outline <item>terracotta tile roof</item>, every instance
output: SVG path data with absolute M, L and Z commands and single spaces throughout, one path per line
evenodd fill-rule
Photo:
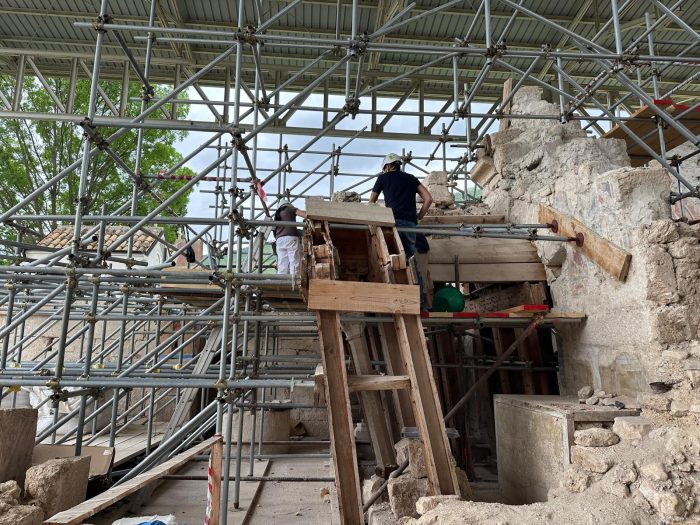
M 73 230 L 73 226 L 60 226 L 50 233 L 38 243 L 39 245 L 54 248 L 63 248 L 70 245 L 72 238 Z M 134 236 L 133 248 L 135 252 L 148 253 L 152 248 L 156 242 L 154 238 L 139 230 Z M 128 227 L 108 226 L 105 232 L 105 248 L 113 242 L 117 240 L 121 235 L 127 231 Z M 157 236 L 162 236 L 162 228 L 148 228 L 148 231 Z M 127 243 L 126 241 L 117 247 L 116 252 L 127 252 Z M 95 250 L 98 242 L 94 241 L 87 244 L 87 249 Z M 80 231 L 84 234 L 88 231 L 88 228 L 84 228 Z

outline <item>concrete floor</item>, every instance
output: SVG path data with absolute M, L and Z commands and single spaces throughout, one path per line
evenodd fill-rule
M 333 498 L 334 491 L 333 482 L 264 482 L 261 488 L 257 502 L 253 508 L 249 519 L 244 523 L 251 525 L 294 524 L 311 524 L 326 525 L 338 523 L 337 517 L 333 518 L 336 505 L 329 497 L 323 498 L 320 493 L 323 488 L 327 489 Z M 268 475 L 272 477 L 279 476 L 329 476 L 330 469 L 329 464 L 332 460 L 328 458 L 302 458 L 300 459 L 276 459 L 271 462 Z

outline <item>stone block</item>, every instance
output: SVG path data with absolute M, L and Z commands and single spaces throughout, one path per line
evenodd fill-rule
M 390 479 L 387 487 L 390 507 L 395 517 L 400 518 L 404 516 L 417 517 L 415 505 L 419 498 L 429 494 L 429 487 L 427 478 L 416 479 L 407 474 L 404 474 L 396 478 Z
M 668 475 L 666 471 L 661 462 L 649 462 L 641 466 L 640 471 L 641 475 L 646 478 L 650 479 L 654 481 L 665 481 L 668 479 Z
M 562 473 L 561 486 L 570 492 L 575 493 L 579 493 L 585 491 L 590 484 L 591 478 L 589 474 L 583 470 L 575 466 L 571 466 Z
M 89 471 L 90 457 L 81 457 L 50 460 L 30 468 L 27 472 L 25 488 L 28 497 L 34 499 L 48 517 L 79 504 L 85 500 Z
M 685 504 L 681 498 L 673 492 L 658 489 L 651 483 L 646 481 L 640 484 L 639 491 L 644 497 L 656 510 L 660 514 L 667 517 L 682 516 L 686 510 Z
M 642 416 L 628 416 L 615 418 L 613 426 L 613 431 L 622 439 L 642 439 L 650 430 L 651 432 L 653 426 L 650 420 Z
M 454 197 L 449 188 L 448 173 L 443 171 L 432 171 L 423 179 L 422 184 L 426 187 L 433 197 L 433 206 L 440 208 L 448 207 L 454 204 Z
M 0 482 L 15 480 L 23 487 L 24 484 L 26 470 L 30 467 L 37 427 L 38 410 L 29 408 L 21 408 L 17 409 L 0 409 Z
M 605 447 L 617 444 L 620 440 L 619 436 L 609 429 L 601 428 L 590 428 L 588 429 L 575 431 L 574 436 L 574 440 L 575 444 L 587 447 Z
M 377 491 L 384 481 L 385 480 L 375 474 L 373 474 L 370 479 L 363 480 L 362 485 L 362 499 L 363 503 L 369 500 L 370 496 Z M 376 500 L 379 502 L 386 501 L 386 492 L 384 491 L 381 496 Z
M 425 465 L 424 448 L 420 440 L 408 438 L 402 438 L 395 446 L 397 461 L 398 464 L 402 464 L 408 458 L 409 464 L 407 472 L 414 478 L 423 478 L 427 477 L 427 473 Z
M 575 445 L 571 447 L 571 459 L 572 463 L 592 472 L 602 474 L 606 473 L 615 463 L 614 458 L 610 451 L 611 449 L 604 447 L 586 447 Z
M 416 510 L 418 514 L 423 515 L 432 510 L 442 503 L 450 501 L 459 501 L 461 497 L 454 495 L 439 495 L 437 496 L 427 496 L 419 498 L 416 504 Z
M 16 500 L 20 498 L 21 492 L 21 488 L 15 480 L 11 480 L 0 484 L 0 500 L 5 500 L 12 499 Z
M 0 513 L 0 525 L 41 525 L 44 518 L 44 514 L 41 508 L 29 505 L 19 505 L 10 507 Z
M 593 395 L 593 388 L 590 386 L 585 386 L 581 388 L 580 388 L 577 393 L 578 399 L 583 400 L 587 399 Z

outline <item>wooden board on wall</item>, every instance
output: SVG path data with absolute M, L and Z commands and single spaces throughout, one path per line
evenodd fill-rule
M 579 250 L 597 265 L 618 280 L 622 281 L 626 279 L 631 261 L 631 254 L 607 240 L 576 219 L 568 216 L 548 206 L 540 205 L 539 214 L 539 222 L 544 223 L 550 223 L 555 219 L 558 223 L 559 230 L 556 235 L 573 237 L 580 233 L 584 234 L 584 241 L 583 246 L 575 248 Z
M 309 289 L 308 308 L 312 310 L 322 310 L 383 313 L 420 314 L 419 287 L 414 285 L 389 284 L 349 281 L 319 280 L 311 280 Z
M 530 241 L 517 239 L 484 238 L 462 237 L 455 236 L 448 238 L 429 238 L 430 250 L 428 254 L 430 264 L 453 264 L 456 256 L 461 264 L 488 263 L 540 262 L 536 249 Z
M 491 263 L 459 264 L 459 282 L 487 282 L 491 283 L 506 282 L 546 281 L 544 265 L 540 262 L 519 263 Z M 433 281 L 442 282 L 455 282 L 455 264 L 430 264 L 430 273 Z
M 345 202 L 331 202 L 319 199 L 311 198 L 307 198 L 305 202 L 307 219 L 320 220 L 326 220 L 330 222 L 339 222 L 353 224 L 374 224 L 384 226 L 393 226 L 395 222 L 391 209 L 377 205 Z

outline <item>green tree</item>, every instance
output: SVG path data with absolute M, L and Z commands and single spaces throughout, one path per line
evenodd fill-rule
M 44 183 L 62 171 L 82 155 L 83 131 L 75 122 L 13 119 L 0 121 L 0 210 L 7 210 Z M 141 215 L 157 206 L 159 198 L 164 199 L 186 182 L 171 180 L 160 181 L 148 177 L 170 168 L 183 158 L 175 146 L 187 133 L 157 129 L 146 129 L 144 135 L 141 171 L 152 189 L 138 201 L 137 213 Z M 117 167 L 113 159 L 103 151 L 91 158 L 87 191 L 88 200 L 86 214 L 98 214 L 106 202 L 108 212 L 131 200 L 133 179 Z M 40 215 L 74 214 L 77 205 L 80 168 L 25 207 L 20 213 Z M 24 112 L 58 113 L 56 105 L 42 85 L 32 77 L 27 77 L 24 82 L 21 105 Z M 132 129 L 109 146 L 133 171 L 135 166 L 137 131 Z M 74 115 L 87 115 L 90 84 L 88 80 L 78 80 L 75 89 Z M 127 116 L 136 116 L 140 110 L 141 86 L 131 82 L 129 89 Z M 47 81 L 61 101 L 68 101 L 69 79 L 52 78 Z M 121 82 L 105 81 L 99 85 L 117 105 L 121 97 Z M 26 221 L 24 225 L 44 235 L 57 226 L 54 221 Z M 172 204 L 172 212 L 181 215 L 186 212 L 189 195 L 183 195 Z M 14 89 L 14 78 L 0 76 L 0 90 L 8 96 Z M 113 116 L 109 106 L 102 97 L 98 96 L 96 115 Z M 167 240 L 173 241 L 177 234 L 176 227 L 168 226 L 165 230 Z M 178 118 L 186 118 L 189 106 L 181 103 L 178 107 Z M 98 131 L 105 138 L 112 134 L 117 128 L 98 127 Z M 178 175 L 194 175 L 190 169 L 184 168 L 178 171 Z M 3 238 L 14 237 L 6 228 L 0 233 Z M 156 97 L 163 95 L 167 89 L 156 87 Z M 153 117 L 162 118 L 162 113 L 156 112 Z

